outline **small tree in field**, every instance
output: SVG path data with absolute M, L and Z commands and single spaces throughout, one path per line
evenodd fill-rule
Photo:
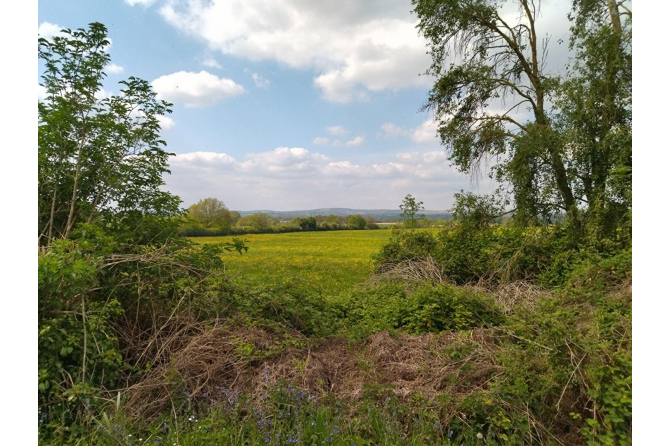
M 399 207 L 401 211 L 401 218 L 403 221 L 405 226 L 412 230 L 417 227 L 417 220 L 425 217 L 422 215 L 418 214 L 419 211 L 424 209 L 423 202 L 416 200 L 411 194 L 407 194 L 403 200 L 403 201 Z
M 366 225 L 366 220 L 359 214 L 355 214 L 357 215 L 350 215 L 348 218 L 348 225 L 350 229 L 365 229 Z

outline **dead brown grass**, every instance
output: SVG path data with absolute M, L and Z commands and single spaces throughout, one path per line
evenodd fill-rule
M 424 257 L 426 258 L 405 260 L 397 263 L 392 263 L 378 266 L 376 274 L 369 279 L 367 283 L 375 283 L 388 280 L 397 281 L 401 281 L 404 283 L 430 283 L 434 285 L 449 284 L 455 283 L 446 274 L 443 267 L 430 256 Z
M 206 329 L 192 330 L 187 343 L 175 342 L 180 348 L 172 352 L 170 360 L 157 367 L 126 392 L 126 408 L 130 414 L 147 420 L 176 407 L 178 400 L 184 401 L 184 391 L 191 399 L 205 396 L 214 402 L 225 399 L 230 392 L 244 393 L 256 400 L 264 399 L 270 389 L 284 383 L 306 391 L 318 397 L 330 394 L 353 405 L 363 397 L 365 385 L 388 385 L 398 398 L 407 399 L 416 393 L 430 399 L 447 392 L 452 398 L 468 395 L 486 387 L 489 382 L 500 370 L 493 358 L 497 347 L 488 330 L 479 329 L 466 333 L 427 334 L 418 336 L 392 335 L 388 332 L 375 333 L 363 343 L 354 344 L 344 339 L 332 339 L 309 345 L 300 333 L 278 333 L 251 327 L 231 329 L 220 324 Z M 455 359 L 453 352 L 464 352 Z

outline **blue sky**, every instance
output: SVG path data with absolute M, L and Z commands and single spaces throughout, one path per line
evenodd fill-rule
M 55 0 L 38 3 L 38 33 L 47 37 L 62 28 L 79 28 L 97 20 L 107 26 L 112 43 L 109 51 L 114 65 L 107 68 L 106 94 L 118 92 L 117 82 L 131 75 L 149 80 L 160 97 L 174 104 L 172 114 L 164 119 L 162 134 L 169 150 L 177 155 L 170 160 L 172 174 L 166 177 L 166 189 L 183 198 L 185 207 L 207 196 L 221 199 L 232 209 L 244 210 L 259 209 L 287 210 L 325 207 L 396 208 L 408 192 L 424 202 L 426 209 L 447 209 L 453 204 L 453 194 L 463 189 L 486 193 L 493 189 L 486 179 L 474 186 L 470 177 L 451 168 L 436 136 L 431 114 L 420 110 L 434 79 L 420 75 L 431 63 L 423 39 L 417 34 L 409 0 L 272 1 L 268 0 L 109 0 L 103 1 Z M 568 32 L 564 18 L 570 2 L 545 2 L 545 20 L 554 35 Z

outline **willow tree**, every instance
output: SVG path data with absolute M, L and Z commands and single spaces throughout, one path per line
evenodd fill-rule
M 586 185 L 594 182 L 595 172 L 577 167 L 591 148 L 569 142 L 568 122 L 559 116 L 562 110 L 553 104 L 558 96 L 563 97 L 566 108 L 569 100 L 565 94 L 567 73 L 550 75 L 544 71 L 549 56 L 548 41 L 537 27 L 540 1 L 524 0 L 413 0 L 414 11 L 418 16 L 420 33 L 428 39 L 433 63 L 427 72 L 436 79 L 424 109 L 434 111 L 440 137 L 453 164 L 464 172 L 477 173 L 483 160 L 494 159 L 491 176 L 511 186 L 516 204 L 518 219 L 526 220 L 566 213 L 576 230 L 582 226 L 585 209 L 594 198 L 585 194 Z M 611 11 L 611 17 L 618 17 L 619 6 L 596 0 L 576 2 L 573 9 L 580 18 L 583 3 L 595 10 Z M 518 8 L 513 22 L 503 11 L 511 2 Z M 574 34 L 572 46 L 578 53 L 583 40 L 582 35 Z M 573 18 L 574 28 L 591 29 L 591 23 L 579 24 Z M 611 24 L 599 23 L 604 32 L 613 32 Z M 560 117 L 564 123 L 560 129 L 556 122 Z M 491 108 L 502 104 L 502 111 Z
M 46 90 L 46 96 L 38 105 L 38 242 L 46 245 L 58 238 L 69 238 L 78 223 L 90 223 L 104 215 L 134 212 L 168 215 L 177 213 L 180 200 L 161 190 L 163 174 L 168 173 L 167 161 L 170 154 L 164 150 L 165 142 L 160 139 L 160 126 L 158 117 L 171 112 L 168 103 L 157 100 L 148 82 L 132 77 L 120 82 L 120 93 L 116 95 L 105 95 L 102 86 L 105 66 L 110 62 L 106 27 L 99 23 L 91 23 L 88 29 L 64 30 L 56 37 L 38 40 L 38 55 L 43 70 L 41 86 Z

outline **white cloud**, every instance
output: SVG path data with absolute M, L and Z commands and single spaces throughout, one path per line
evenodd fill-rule
M 256 87 L 264 89 L 268 89 L 271 83 L 270 81 L 264 78 L 260 75 L 256 73 L 252 73 L 252 78 Z
M 47 89 L 43 86 L 38 84 L 38 102 L 40 102 L 44 100 L 47 96 Z
M 59 25 L 48 22 L 42 22 L 38 27 L 38 36 L 42 38 L 49 39 L 54 38 L 52 37 L 63 35 L 60 31 L 64 28 Z
M 112 93 L 108 91 L 103 88 L 99 88 L 94 95 L 98 100 L 109 98 L 113 95 Z
M 307 150 L 303 148 L 296 148 L 280 147 L 270 152 L 252 153 L 245 155 L 246 161 L 242 162 L 237 165 L 238 169 L 244 171 L 252 171 L 269 173 L 288 172 L 301 172 L 314 170 L 319 164 L 328 159 L 326 156 L 316 153 L 312 154 Z
M 312 142 L 313 144 L 322 145 L 328 145 L 330 141 L 327 137 L 316 137 Z
M 162 129 L 168 131 L 174 128 L 176 124 L 174 120 L 166 116 L 158 115 L 156 116 Z
M 222 68 L 220 64 L 213 58 L 206 58 L 206 59 L 202 61 L 202 64 L 208 67 L 213 68 L 221 69 Z
M 445 163 L 447 162 L 446 151 L 431 151 L 423 154 L 422 157 L 423 161 L 430 164 Z
M 326 131 L 330 134 L 334 136 L 341 136 L 339 137 L 345 136 L 349 134 L 349 131 L 344 128 L 340 126 L 328 126 L 330 127 L 326 127 Z
M 139 5 L 137 4 L 147 7 L 151 5 L 156 1 L 154 0 L 124 0 L 124 2 L 132 6 Z
M 198 73 L 181 71 L 172 74 L 159 77 L 152 82 L 152 86 L 156 92 L 159 99 L 163 99 L 169 102 L 185 105 L 187 107 L 199 107 L 210 106 L 221 100 L 244 93 L 244 88 L 230 79 L 218 77 L 205 71 Z
M 235 162 L 234 158 L 224 153 L 206 152 L 193 152 L 189 153 L 176 155 L 170 158 L 170 165 L 204 164 L 233 165 Z
M 168 0 L 160 9 L 160 13 L 167 22 L 184 32 L 203 40 L 213 49 L 217 49 L 223 53 L 255 61 L 274 60 L 294 68 L 314 70 L 317 74 L 314 79 L 315 86 L 321 89 L 325 100 L 340 102 L 367 99 L 372 92 L 430 85 L 432 81 L 427 77 L 418 75 L 430 65 L 430 57 L 426 54 L 425 39 L 419 36 L 416 27 L 416 17 L 410 13 L 411 6 L 404 0 L 325 0 L 317 2 L 306 0 L 260 0 L 252 2 L 244 0 Z
M 412 131 L 412 140 L 419 143 L 430 142 L 434 142 L 438 140 L 437 133 L 437 125 L 433 119 L 428 119 L 421 124 Z
M 399 161 L 404 162 L 413 163 L 417 162 L 419 158 L 419 154 L 416 152 L 412 152 L 410 153 L 400 153 L 396 154 L 396 157 Z
M 123 72 L 124 70 L 124 68 L 114 63 L 110 63 L 106 68 L 106 71 L 110 74 L 118 74 Z
M 345 145 L 349 147 L 353 147 L 362 145 L 364 142 L 364 137 L 360 136 L 358 136 L 346 142 Z
M 167 189 L 184 199 L 186 205 L 194 203 L 207 196 L 219 196 L 233 209 L 241 210 L 256 209 L 268 209 L 281 210 L 325 207 L 396 208 L 406 194 L 411 193 L 426 204 L 428 209 L 445 209 L 451 206 L 453 193 L 461 189 L 472 190 L 470 178 L 450 167 L 443 151 L 413 152 L 398 153 L 390 161 L 365 162 L 353 159 L 336 159 L 298 147 L 279 147 L 271 151 L 246 154 L 240 161 L 224 153 L 198 152 L 176 155 L 170 159 L 171 176 L 166 176 Z M 483 182 L 480 187 L 489 187 L 488 183 Z
M 384 124 L 380 127 L 381 132 L 377 133 L 377 137 L 383 139 L 390 140 L 402 137 L 410 137 L 412 141 L 419 143 L 438 142 L 439 140 L 437 133 L 437 123 L 432 119 L 428 119 L 418 126 L 412 129 L 406 129 L 389 122 Z
M 377 135 L 384 139 L 394 139 L 403 136 L 407 136 L 410 132 L 392 123 L 386 123 L 381 126 L 382 133 Z

